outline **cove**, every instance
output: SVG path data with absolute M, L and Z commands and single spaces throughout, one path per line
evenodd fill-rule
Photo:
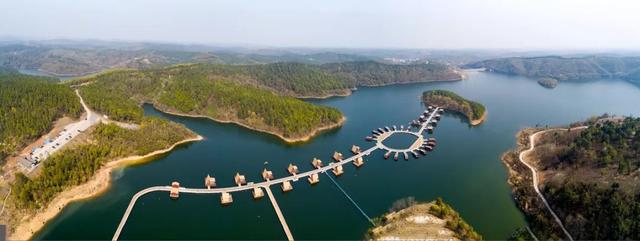
M 307 143 L 288 145 L 276 137 L 229 124 L 221 124 L 205 119 L 170 116 L 145 105 L 145 114 L 169 119 L 183 124 L 203 136 L 205 140 L 183 146 L 153 161 L 113 172 L 113 185 L 107 192 L 93 199 L 74 203 L 68 206 L 37 235 L 34 239 L 110 239 L 134 193 L 149 186 L 166 185 L 175 180 L 188 187 L 202 187 L 204 178 L 208 174 L 216 177 L 219 186 L 232 186 L 235 172 L 244 173 L 249 181 L 261 180 L 260 173 L 265 166 L 272 170 L 276 177 L 286 175 L 286 166 L 292 162 L 304 170 L 311 169 L 310 160 L 316 157 L 328 162 L 335 150 L 346 155 L 353 144 L 366 148 L 372 146 L 363 139 L 374 128 L 395 125 L 405 125 L 425 109 L 419 98 L 424 90 L 447 89 L 485 105 L 489 113 L 487 120 L 479 126 L 471 127 L 457 115 L 444 115 L 434 133 L 439 145 L 428 156 L 407 161 L 384 160 L 382 151 L 375 152 L 359 170 L 347 164 L 344 175 L 335 179 L 371 218 L 383 214 L 395 200 L 409 196 L 426 202 L 441 197 L 450 204 L 486 239 L 506 239 L 514 229 L 525 225 L 522 215 L 513 202 L 506 180 L 506 170 L 500 160 L 500 154 L 515 146 L 515 133 L 521 128 L 538 125 L 562 125 L 607 112 L 620 115 L 640 115 L 640 88 L 624 81 L 606 80 L 583 82 L 563 82 L 555 89 L 541 88 L 534 79 L 479 72 L 469 72 L 469 79 L 464 81 L 400 85 L 359 89 L 350 96 L 310 101 L 315 103 L 336 107 L 346 115 L 347 121 L 341 128 L 323 133 Z M 221 206 L 217 195 L 182 194 L 178 200 L 171 200 L 166 193 L 154 193 L 140 198 L 121 235 L 121 239 L 285 239 L 284 234 L 269 201 L 265 199 L 253 201 L 250 192 L 234 194 L 234 203 L 227 207 Z M 294 184 L 294 191 L 284 194 L 272 188 L 295 239 L 361 239 L 370 225 L 326 176 L 320 176 L 320 184 L 312 186 L 302 181 Z

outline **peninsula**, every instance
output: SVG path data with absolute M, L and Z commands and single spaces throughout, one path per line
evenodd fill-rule
M 482 240 L 482 236 L 477 233 L 469 224 L 465 222 L 455 210 L 439 198 L 435 201 L 424 203 L 418 203 L 411 197 L 395 201 L 389 212 L 376 219 L 377 225 L 369 230 L 365 238 L 367 240 Z
M 604 116 L 561 128 L 530 128 L 518 132 L 518 149 L 504 153 L 502 159 L 509 171 L 508 181 L 511 186 L 516 202 L 525 214 L 532 230 L 539 239 L 572 239 L 576 240 L 621 239 L 639 239 L 640 222 L 636 215 L 640 212 L 640 188 L 637 179 L 640 174 L 640 163 L 637 158 L 640 145 L 640 119 L 628 117 L 614 117 Z
M 447 110 L 453 111 L 459 113 L 463 115 L 468 119 L 469 123 L 473 126 L 481 124 L 486 118 L 487 114 L 486 108 L 481 104 L 477 102 L 466 99 L 460 96 L 453 92 L 445 90 L 432 90 L 423 92 L 422 101 L 427 105 L 432 105 L 441 107 Z

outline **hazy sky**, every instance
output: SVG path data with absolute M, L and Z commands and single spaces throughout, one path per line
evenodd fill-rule
M 0 0 L 0 36 L 34 39 L 53 39 L 58 38 L 151 41 L 216 44 L 312 47 L 364 47 L 431 48 L 495 48 L 598 49 L 627 48 L 640 49 L 640 0 L 529 0 L 359 0 L 355 1 L 343 0 L 139 0 Z

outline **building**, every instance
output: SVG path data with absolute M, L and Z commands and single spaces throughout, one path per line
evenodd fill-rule
M 179 197 L 179 193 L 180 183 L 175 181 L 171 183 L 170 196 L 172 199 L 177 199 Z
M 359 167 L 363 165 L 364 163 L 364 161 L 362 157 L 358 157 L 354 160 L 353 164 L 354 166 Z
M 245 176 L 238 173 L 237 172 L 234 178 L 235 183 L 239 186 L 246 184 L 246 180 Z
M 319 181 L 319 175 L 316 173 L 315 173 L 311 175 L 310 176 L 308 179 L 309 183 L 313 185 L 314 184 L 318 183 Z
M 209 189 L 216 186 L 216 180 L 215 178 L 210 176 L 211 175 L 207 175 L 205 178 L 205 186 Z
M 298 168 L 297 166 L 290 163 L 287 169 L 288 172 L 292 175 L 296 175 L 299 171 L 298 172 Z
M 339 176 L 343 174 L 344 173 L 342 165 L 337 165 L 337 166 L 333 168 L 332 172 L 333 172 L 335 176 Z
M 270 171 L 265 168 L 262 173 L 262 176 L 265 181 L 268 181 L 273 179 L 274 177 L 272 171 Z
M 352 153 L 357 154 L 359 154 L 361 151 L 360 147 L 355 145 L 353 145 L 351 149 Z
M 313 167 L 317 169 L 322 167 L 323 165 L 322 161 L 316 158 L 314 158 L 311 163 Z
M 293 189 L 292 185 L 290 181 L 284 181 L 282 184 L 282 191 L 285 192 L 291 191 Z
M 232 195 L 230 193 L 226 192 L 222 192 L 221 195 L 221 204 L 225 205 L 227 204 L 231 204 L 233 201 Z
M 334 152 L 333 157 L 333 159 L 337 162 L 339 162 L 343 160 L 343 155 L 339 152 Z
M 259 199 L 263 197 L 264 196 L 264 192 L 263 192 L 262 188 L 258 187 L 255 187 L 252 192 L 254 200 L 255 199 Z

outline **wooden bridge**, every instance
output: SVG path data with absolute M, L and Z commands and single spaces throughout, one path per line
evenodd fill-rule
M 179 187 L 178 190 L 181 193 L 206 194 L 211 194 L 230 193 L 253 190 L 255 188 L 261 188 L 265 189 L 279 218 L 288 239 L 293 241 L 293 237 L 279 208 L 275 199 L 270 190 L 270 186 L 281 184 L 285 182 L 295 182 L 303 178 L 321 174 L 340 166 L 350 163 L 359 158 L 363 158 L 369 155 L 374 151 L 379 149 L 384 150 L 398 152 L 407 152 L 419 147 L 424 141 L 422 133 L 431 122 L 435 115 L 438 115 L 440 108 L 435 108 L 421 125 L 418 131 L 414 132 L 407 130 L 391 130 L 382 134 L 387 136 L 383 138 L 379 138 L 375 145 L 350 157 L 337 162 L 333 162 L 325 166 L 301 173 L 280 178 L 256 183 L 251 183 L 244 185 L 220 188 L 193 188 Z M 146 194 L 154 192 L 170 192 L 175 187 L 169 186 L 154 186 L 142 190 L 136 193 L 132 198 L 111 240 L 118 240 L 119 237 L 138 199 Z M 406 133 L 414 135 L 419 139 L 407 149 L 391 149 L 385 146 L 382 141 L 394 133 Z

